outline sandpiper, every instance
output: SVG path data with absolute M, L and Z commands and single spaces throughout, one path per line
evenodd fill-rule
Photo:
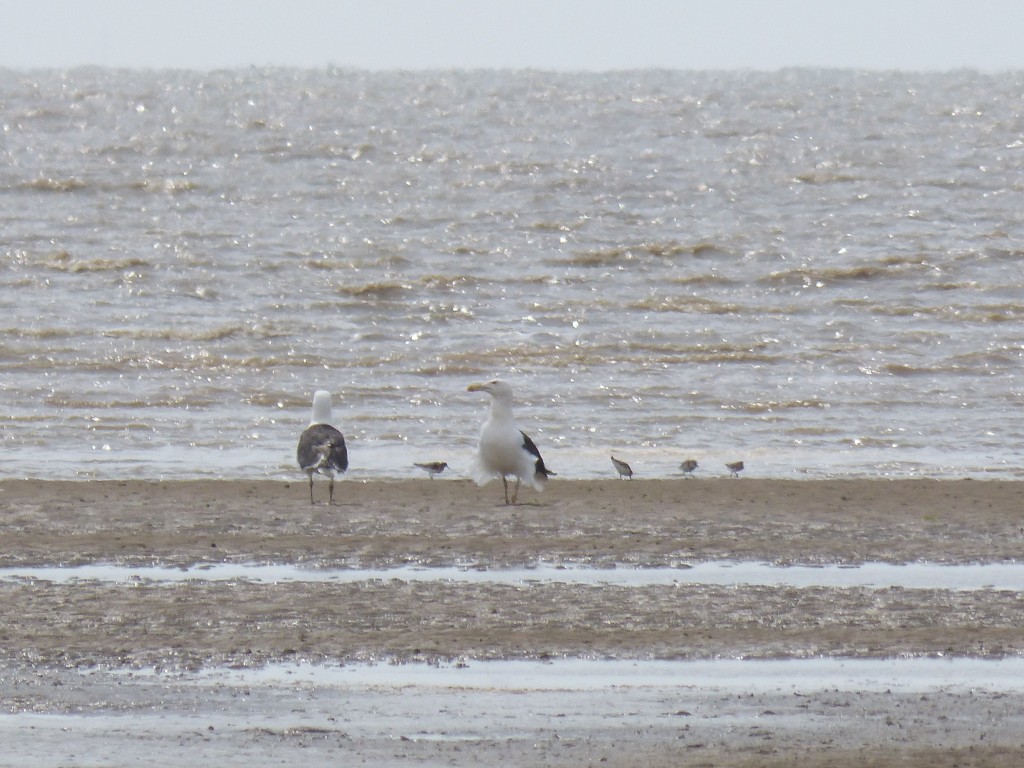
M 680 464 L 680 468 L 686 477 L 690 477 L 697 468 L 699 463 L 693 459 L 687 459 Z
M 615 458 L 614 455 L 610 457 L 614 467 L 618 473 L 620 480 L 623 476 L 627 479 L 631 479 L 633 474 L 632 470 L 628 463 Z
M 744 469 L 744 461 L 735 461 L 737 462 L 727 463 L 725 465 L 730 472 L 731 477 L 739 477 L 739 473 Z
M 445 462 L 428 462 L 426 463 L 415 463 L 415 466 L 427 472 L 431 479 L 436 476 L 441 474 L 444 470 L 448 468 L 448 464 Z

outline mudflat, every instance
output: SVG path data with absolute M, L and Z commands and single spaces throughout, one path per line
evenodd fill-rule
M 1020 591 L 695 585 L 615 586 L 606 584 L 413 581 L 377 578 L 340 583 L 189 580 L 175 584 L 10 578 L 0 582 L 0 663 L 6 671 L 0 690 L 4 711 L 19 715 L 121 706 L 119 695 L 160 698 L 167 713 L 204 711 L 193 693 L 167 697 L 167 679 L 125 690 L 123 674 L 152 670 L 159 676 L 285 664 L 455 664 L 485 660 L 634 659 L 640 660 L 962 657 L 998 659 L 1023 653 L 1024 597 Z M 319 504 L 311 505 L 305 481 L 72 482 L 16 480 L 0 481 L 0 567 L 13 569 L 49 565 L 197 566 L 222 563 L 285 563 L 328 568 L 386 568 L 405 565 L 492 569 L 547 564 L 595 567 L 676 567 L 714 559 L 811 564 L 1006 562 L 1019 556 L 1024 530 L 1020 483 L 970 480 L 778 480 L 720 479 L 552 481 L 542 494 L 524 490 L 518 506 L 502 504 L 500 484 L 481 487 L 460 479 L 338 482 L 335 506 L 325 505 L 326 488 L 316 487 Z M 634 764 L 639 756 L 648 765 L 774 765 L 800 754 L 803 765 L 996 765 L 1024 757 L 1013 722 L 992 712 L 1024 711 L 1020 692 L 973 696 L 960 691 L 945 696 L 905 697 L 899 711 L 913 714 L 900 734 L 877 723 L 890 706 L 879 692 L 862 692 L 838 706 L 809 691 L 807 729 L 774 726 L 768 717 L 758 738 L 691 738 L 700 718 L 691 713 L 655 738 L 598 739 L 599 722 L 581 721 L 573 739 L 579 750 L 509 751 L 497 719 L 492 738 L 469 740 L 452 752 L 450 739 L 408 739 L 400 746 L 416 759 L 457 764 Z M 299 731 L 277 739 L 290 750 L 331 743 L 323 762 L 359 755 L 388 765 L 390 744 Z M 134 744 L 167 747 L 182 734 L 172 730 L 89 742 L 100 750 Z M 268 736 L 257 731 L 234 731 L 237 755 Z M 784 707 L 778 696 L 754 701 L 748 716 Z M 17 718 L 0 723 L 0 732 L 15 738 L 30 721 Z M 216 757 L 208 742 L 197 741 L 186 754 L 196 758 Z M 946 722 L 942 737 L 909 724 Z M 830 744 L 824 734 L 841 722 L 844 738 Z M 223 711 L 225 704 L 211 689 L 204 700 Z M 275 707 L 295 706 L 283 695 Z
M 1019 482 L 960 480 L 766 480 L 765 479 L 552 481 L 542 493 L 524 490 L 517 506 L 504 505 L 499 484 L 480 487 L 466 480 L 339 481 L 335 506 L 326 506 L 326 486 L 316 486 L 318 504 L 310 505 L 306 482 L 183 481 L 179 482 L 113 481 L 73 482 L 16 480 L 0 481 L 0 520 L 5 538 L 0 565 L 96 562 L 189 564 L 238 560 L 268 560 L 368 567 L 414 562 L 428 565 L 473 562 L 496 567 L 546 560 L 594 564 L 628 563 L 655 566 L 698 560 L 729 559 L 805 563 L 926 560 L 940 562 L 996 561 L 1017 558 L 1024 529 L 1024 499 Z

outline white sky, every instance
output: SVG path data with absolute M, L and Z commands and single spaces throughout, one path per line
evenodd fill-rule
M 798 66 L 945 71 L 966 66 L 983 70 L 1024 69 L 1024 1 L 1003 0 L 0 0 L 0 67 L 21 69 L 83 65 L 204 69 L 255 65 L 334 66 L 376 69 L 519 68 L 594 70 L 657 67 L 680 69 L 770 69 Z

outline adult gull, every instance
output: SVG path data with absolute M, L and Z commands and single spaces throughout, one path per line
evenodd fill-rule
M 333 497 L 335 473 L 344 473 L 348 467 L 347 449 L 342 433 L 332 425 L 332 406 L 330 393 L 324 390 L 314 392 L 312 417 L 309 425 L 300 436 L 297 449 L 297 460 L 300 468 L 309 475 L 310 498 L 311 504 L 315 503 L 313 492 L 313 474 L 325 474 L 330 478 L 329 491 L 329 504 L 333 504 Z
M 470 392 L 487 392 L 491 397 L 490 413 L 481 430 L 478 450 L 472 473 L 476 482 L 481 486 L 498 476 L 502 479 L 506 504 L 515 504 L 521 482 L 525 482 L 536 490 L 542 490 L 545 479 L 556 474 L 547 469 L 538 449 L 532 439 L 517 427 L 513 419 L 512 408 L 512 387 L 504 381 L 494 380 L 486 383 L 474 383 L 467 388 Z M 514 476 L 516 481 L 510 498 L 509 493 L 508 478 Z

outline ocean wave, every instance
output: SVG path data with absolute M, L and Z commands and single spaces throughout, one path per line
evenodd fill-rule
M 339 368 L 365 364 L 371 369 L 394 361 L 394 356 L 380 356 L 375 367 L 368 357 L 350 364 L 349 359 L 333 358 L 318 353 L 300 354 L 250 354 L 219 351 L 194 344 L 184 344 L 179 348 L 168 348 L 150 351 L 98 351 L 95 357 L 87 358 L 75 354 L 75 350 L 57 350 L 16 361 L 8 365 L 8 369 L 26 372 L 37 371 L 44 372 L 56 369 L 71 369 L 76 374 L 112 374 L 116 376 L 127 371 L 168 371 L 199 376 L 255 373 L 276 369 L 312 369 L 329 370 L 333 364 Z
M 794 178 L 795 181 L 805 184 L 814 185 L 822 185 L 834 183 L 848 183 L 857 182 L 862 180 L 861 176 L 846 172 L 842 172 L 834 168 L 817 168 L 813 170 L 798 174 Z
M 412 290 L 412 285 L 403 282 L 381 281 L 357 285 L 338 285 L 333 288 L 339 295 L 362 299 L 366 298 L 392 300 L 400 300 L 406 298 L 408 293 Z
M 550 366 L 560 370 L 576 365 L 584 365 L 592 359 L 588 349 L 565 344 L 537 344 L 527 340 L 517 343 L 475 348 L 445 353 L 443 359 L 434 360 L 434 364 L 447 366 L 448 371 L 467 372 L 475 377 L 490 376 L 490 371 L 515 369 L 521 372 L 534 368 L 543 369 Z
M 942 305 L 911 304 L 907 305 L 884 305 L 869 301 L 853 302 L 852 301 L 838 302 L 851 306 L 859 304 L 875 315 L 889 317 L 927 317 L 953 321 L 985 324 L 1018 322 L 1024 318 L 1024 305 L 1017 303 L 984 304 L 971 306 L 954 304 Z
M 523 176 L 529 177 L 549 172 L 554 165 L 549 161 L 535 161 L 512 159 L 504 159 L 499 161 L 476 164 L 472 170 L 485 178 L 496 177 Z
M 86 182 L 76 177 L 62 178 L 40 177 L 35 179 L 26 181 L 22 183 L 21 188 L 25 190 L 47 192 L 73 192 L 84 189 L 88 186 Z
M 670 342 L 666 343 L 630 341 L 616 345 L 617 350 L 626 349 L 639 352 L 650 353 L 685 355 L 696 357 L 710 356 L 716 359 L 723 359 L 734 355 L 758 354 L 774 346 L 771 342 L 764 341 L 741 345 L 728 342 L 722 342 L 714 344 L 704 344 L 686 345 Z
M 704 273 L 681 276 L 673 276 L 668 278 L 665 282 L 672 285 L 684 287 L 705 286 L 711 286 L 722 287 L 736 285 L 737 281 L 719 274 L 711 273 Z
M 142 399 L 136 398 L 120 399 L 116 397 L 103 399 L 81 395 L 63 395 L 56 392 L 44 398 L 44 403 L 53 408 L 73 410 L 123 410 L 135 412 L 156 408 L 189 409 L 208 407 L 217 403 L 217 399 L 189 390 L 186 394 L 176 395 L 155 395 Z
M 901 440 L 900 436 L 896 435 L 891 436 L 875 437 L 870 436 L 852 437 L 840 438 L 838 442 L 843 445 L 858 448 L 892 448 L 899 447 Z
M 130 184 L 128 188 L 139 191 L 173 194 L 192 191 L 198 189 L 198 185 L 192 179 L 176 178 L 164 178 L 166 179 L 144 180 Z
M 732 410 L 750 413 L 768 413 L 776 411 L 799 409 L 826 409 L 832 407 L 830 402 L 815 398 L 799 399 L 801 400 L 777 401 L 772 400 L 740 403 L 726 403 L 719 406 L 724 410 Z
M 572 346 L 575 363 L 602 366 L 612 361 L 618 364 L 628 363 L 640 368 L 653 366 L 695 364 L 742 363 L 772 364 L 787 361 L 789 355 L 774 351 L 769 343 L 738 345 L 726 343 L 714 345 L 682 345 L 669 343 L 630 342 L 628 343 Z
M 719 301 L 700 296 L 682 295 L 678 296 L 651 296 L 629 302 L 624 305 L 628 310 L 644 312 L 656 312 L 754 317 L 765 315 L 786 316 L 803 313 L 807 308 L 793 305 L 784 305 L 774 306 L 767 304 L 752 306 L 735 302 Z
M 772 272 L 759 280 L 760 283 L 804 286 L 840 282 L 862 282 L 878 279 L 887 279 L 893 277 L 893 269 L 889 265 L 873 263 L 858 265 L 850 267 L 832 267 L 818 268 L 801 266 L 796 268 Z
M 484 257 L 489 255 L 493 252 L 489 247 L 481 246 L 474 246 L 470 244 L 463 243 L 450 248 L 450 254 L 461 256 Z
M 729 315 L 740 314 L 744 311 L 741 305 L 734 303 L 721 302 L 697 296 L 653 296 L 628 303 L 627 309 L 648 312 L 668 312 L 691 313 L 718 315 Z
M 983 372 L 991 368 L 1014 370 L 1024 361 L 1024 349 L 1017 347 L 1005 347 L 998 349 L 989 349 L 952 356 L 947 361 L 950 370 L 967 372 L 972 373 Z
M 609 266 L 644 257 L 654 257 L 662 259 L 672 259 L 689 256 L 696 257 L 704 257 L 728 252 L 714 243 L 704 242 L 693 244 L 686 244 L 673 241 L 667 242 L 650 242 L 571 253 L 569 262 L 578 266 Z
M 305 252 L 290 252 L 288 256 L 302 259 L 301 264 L 304 268 L 322 271 L 342 271 L 347 273 L 362 270 L 366 270 L 371 273 L 375 270 L 385 270 L 392 271 L 401 269 L 410 263 L 405 257 L 392 253 L 385 255 L 340 255 L 335 253 L 311 255 Z
M 948 358 L 926 362 L 913 363 L 900 361 L 881 364 L 861 369 L 865 374 L 885 374 L 897 377 L 908 377 L 927 376 L 939 379 L 951 376 L 973 376 L 986 373 L 991 369 L 1013 369 L 1021 363 L 1024 353 L 1014 349 L 988 350 L 955 355 Z
M 91 258 L 93 259 L 74 258 L 68 250 L 60 250 L 52 252 L 36 255 L 21 250 L 18 254 L 15 261 L 21 266 L 36 267 L 53 271 L 73 274 L 95 272 L 107 272 L 114 271 L 121 272 L 151 266 L 150 262 L 138 257 Z
M 786 435 L 797 437 L 819 437 L 831 435 L 839 435 L 847 433 L 845 428 L 835 426 L 830 422 L 826 422 L 821 424 L 812 426 L 791 426 L 786 428 Z M 821 407 L 827 408 L 831 407 L 829 403 Z
M 63 339 L 77 339 L 80 335 L 80 329 L 68 327 L 61 328 L 57 327 L 32 327 L 28 326 L 10 327 L 0 328 L 0 337 L 11 339 L 21 338 L 46 340 Z
M 468 305 L 432 302 L 419 309 L 423 321 L 427 323 L 436 322 L 444 322 L 452 320 L 459 321 L 476 319 L 476 315 Z
M 1024 250 L 1016 248 L 1004 248 L 988 247 L 983 250 L 983 256 L 988 259 L 1001 261 L 1003 260 L 1015 263 L 1020 262 L 1024 254 Z M 960 256 L 961 260 L 972 262 L 977 259 L 978 254 L 974 252 L 968 252 Z
M 530 228 L 540 232 L 546 232 L 556 233 L 573 231 L 574 228 L 577 228 L 581 225 L 577 224 L 574 227 L 558 221 L 545 221 L 541 220 L 533 223 Z
M 477 359 L 470 360 L 465 358 L 458 360 L 452 359 L 449 355 L 445 357 L 430 361 L 425 361 L 412 370 L 415 375 L 432 377 L 437 376 L 443 376 L 447 377 L 458 376 L 464 377 L 469 381 L 475 378 L 481 378 L 484 374 L 486 369 L 482 368 Z
M 230 325 L 214 328 L 188 328 L 181 326 L 158 328 L 137 328 L 107 329 L 101 332 L 102 337 L 144 340 L 184 341 L 207 342 L 224 340 L 247 333 L 247 329 L 241 325 Z
M 422 287 L 456 293 L 464 293 L 469 289 L 479 287 L 485 281 L 471 275 L 456 274 L 452 275 L 438 274 L 429 274 L 419 278 L 419 283 Z
M 906 363 L 886 363 L 877 368 L 882 372 L 894 376 L 901 377 L 934 375 L 940 372 L 945 373 L 953 372 L 946 366 L 928 365 L 917 365 Z

